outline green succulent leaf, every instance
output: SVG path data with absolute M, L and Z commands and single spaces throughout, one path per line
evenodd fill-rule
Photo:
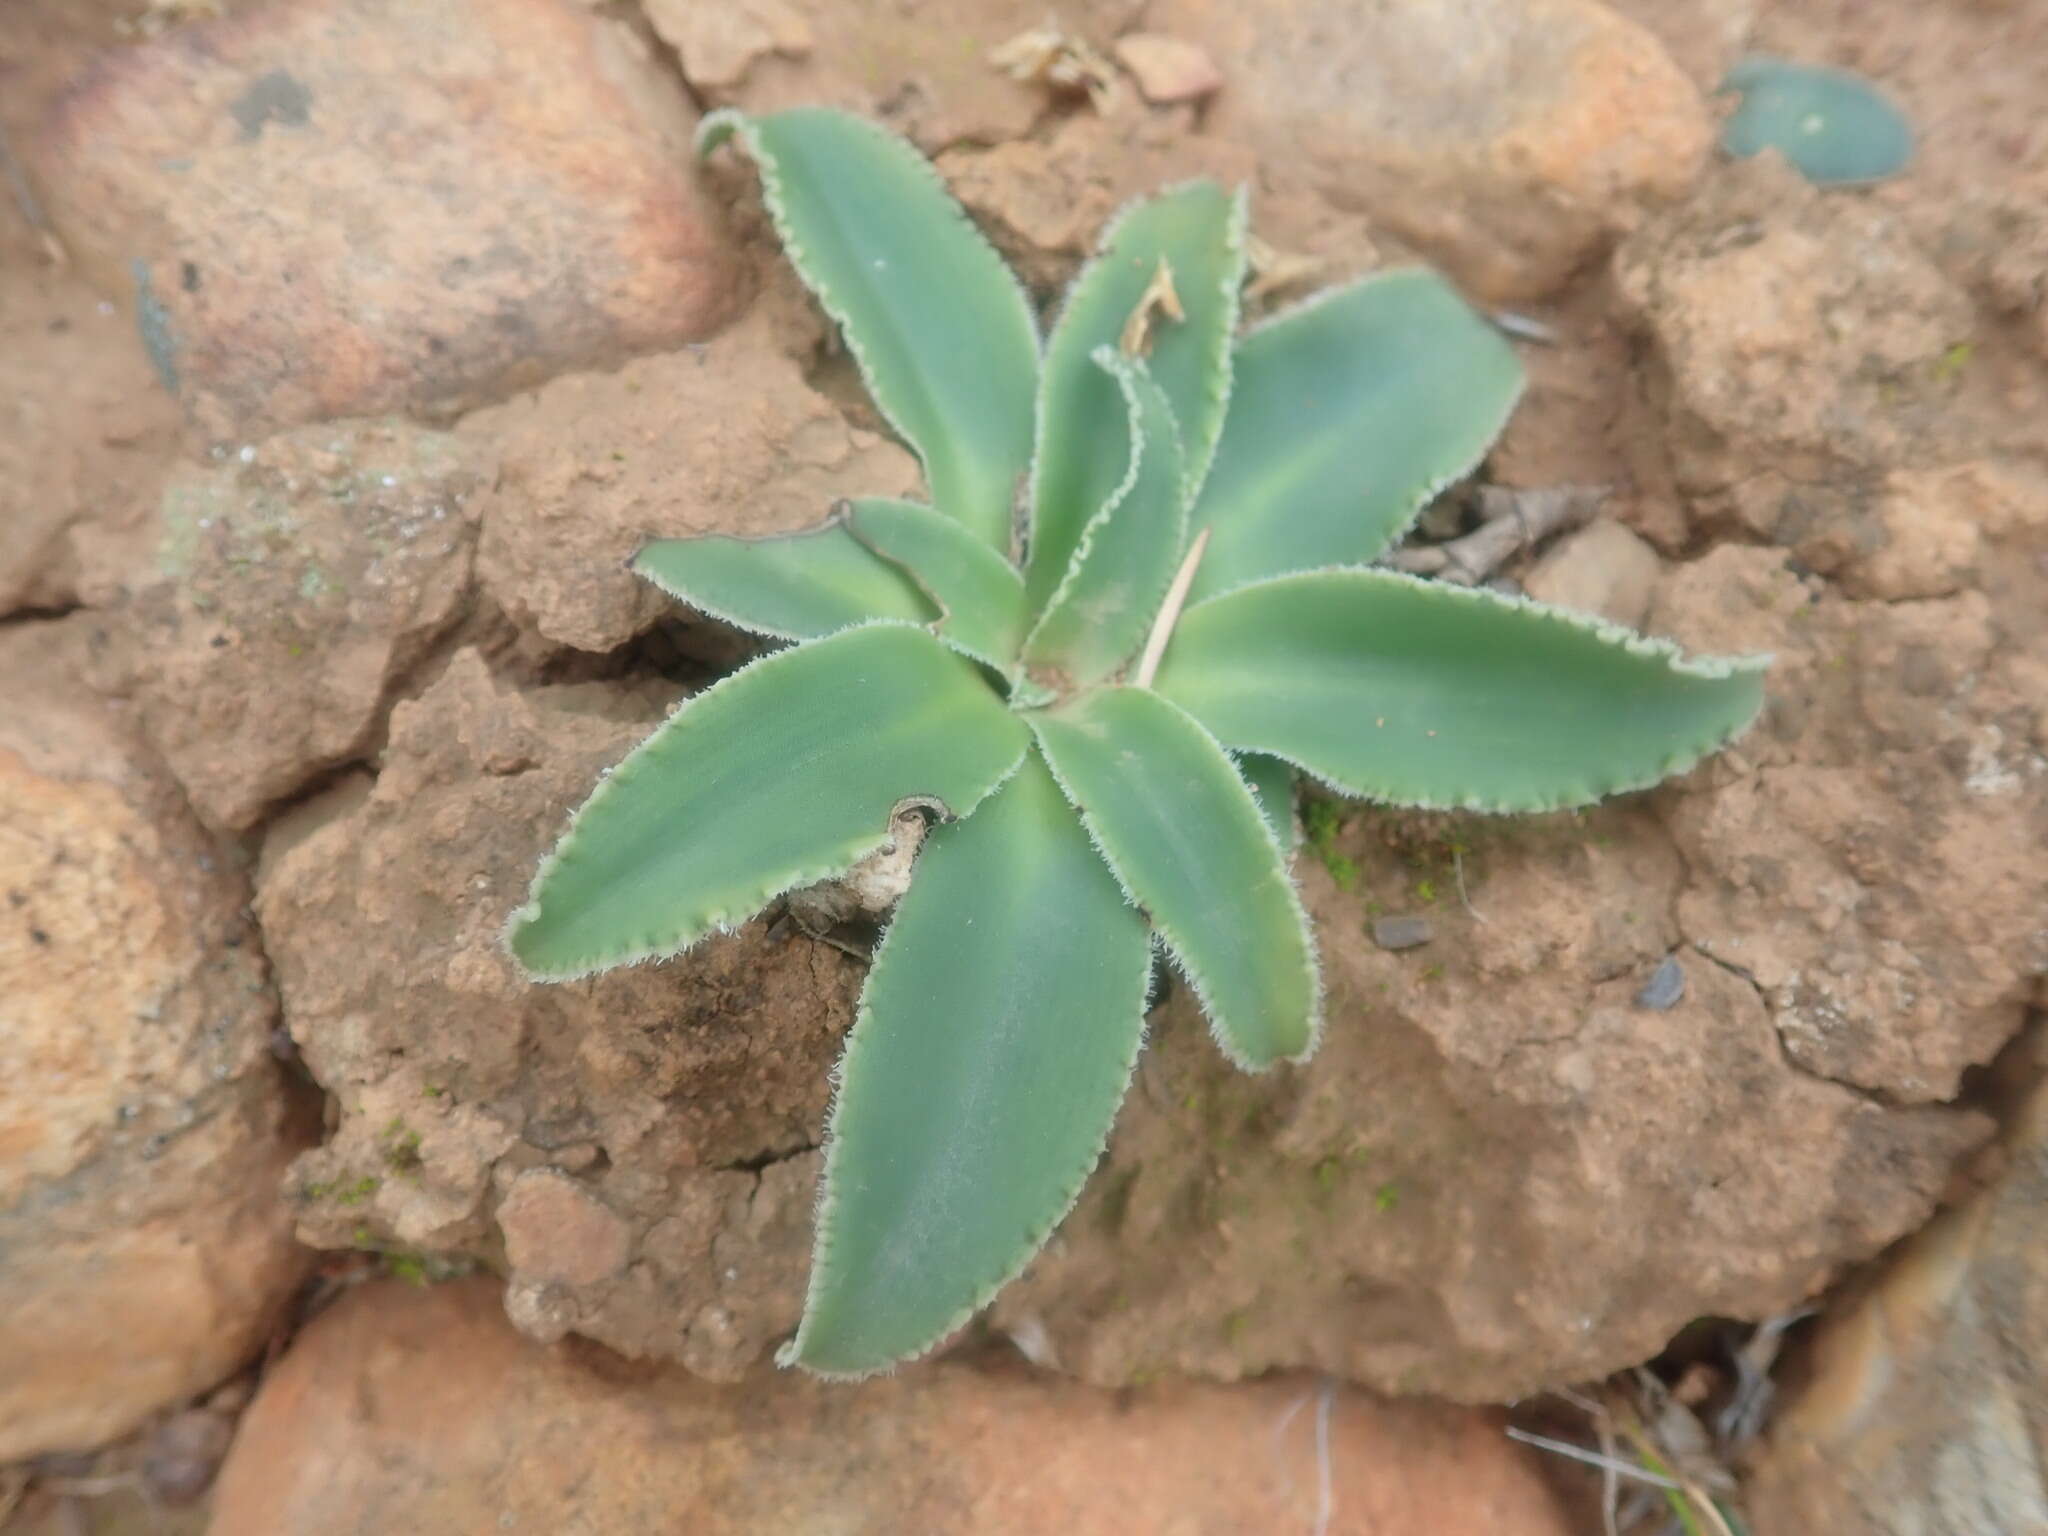
M 1257 802 L 1262 815 L 1284 854 L 1291 856 L 1299 845 L 1301 830 L 1296 813 L 1296 772 L 1293 765 L 1282 759 L 1259 753 L 1244 753 L 1233 758 L 1241 776 Z
M 700 154 L 735 136 L 761 172 L 765 201 L 791 263 L 841 330 L 878 407 L 922 460 L 934 503 L 1001 552 L 1011 550 L 1014 497 L 1030 457 L 1038 354 L 1036 325 L 1028 300 L 1007 267 L 950 195 L 932 166 L 908 144 L 869 121 L 832 110 L 805 108 L 752 118 L 730 110 L 709 115 L 698 130 Z
M 1905 114 L 1869 80 L 1849 71 L 1804 64 L 1767 55 L 1750 55 L 1735 63 L 1719 90 L 1740 92 L 1740 104 L 1722 128 L 1721 148 L 1733 158 L 1748 158 L 1767 148 L 1777 149 L 1810 181 L 1818 185 L 1868 184 L 1895 176 L 1909 163 L 1913 150 L 1913 130 Z
M 1279 844 L 1232 760 L 1202 726 L 1171 702 L 1148 690 L 1119 686 L 1090 694 L 1059 710 L 1028 716 L 1056 777 L 1123 887 L 1151 920 L 1196 991 L 1223 1051 L 1246 1070 L 1261 1070 L 1282 1059 L 1304 1059 L 1315 1045 L 1320 997 L 1313 939 Z
M 1116 385 L 1125 422 L 1125 473 L 1081 536 L 1064 579 L 1024 644 L 1025 662 L 1060 673 L 1069 684 L 1086 685 L 1111 674 L 1139 648 L 1174 572 L 1186 519 L 1181 491 L 1184 459 L 1180 435 L 1169 403 L 1143 364 L 1106 347 L 1097 349 L 1095 366 Z
M 1245 257 L 1246 201 L 1210 181 L 1196 181 L 1130 207 L 1106 232 L 1100 253 L 1075 281 L 1053 331 L 1040 384 L 1027 590 L 1034 605 L 1043 606 L 1061 583 L 1088 522 L 1122 480 L 1128 459 L 1116 382 L 1093 361 L 1099 348 L 1118 345 L 1164 261 L 1184 317 L 1151 316 L 1145 357 L 1180 426 L 1184 444 L 1183 487 L 1190 496 L 1208 469 L 1231 392 L 1230 345 L 1237 322 Z
M 708 934 L 740 923 L 783 891 L 839 874 L 887 842 L 892 811 L 906 798 L 935 799 L 952 815 L 964 815 L 1016 768 L 1030 735 L 969 662 L 917 627 L 881 622 L 765 657 L 690 700 L 597 786 L 537 875 L 529 900 L 513 917 L 507 938 L 512 955 L 534 976 L 557 981 L 680 951 Z
M 1424 269 L 1401 269 L 1374 275 L 1316 298 L 1251 331 L 1237 347 L 1231 406 L 1210 473 L 1192 513 L 1190 533 L 1209 528 L 1212 537 L 1190 595 L 1193 602 L 1264 577 L 1327 566 L 1370 563 L 1406 531 L 1431 496 L 1475 467 L 1502 429 L 1521 392 L 1523 372 L 1508 343 L 1437 275 Z
M 1184 612 L 1155 683 L 1233 749 L 1279 755 L 1346 793 L 1404 805 L 1501 811 L 1539 811 L 1580 805 L 1659 782 L 1729 742 L 1750 724 L 1761 706 L 1764 659 L 1687 659 L 1672 645 L 1558 608 L 1378 570 L 1347 569 L 1295 574 L 1234 591 Z
M 1070 1207 L 1098 1159 L 1140 1050 L 1151 941 L 1035 755 L 969 819 L 933 830 L 873 965 L 847 1049 L 831 1119 L 810 1287 L 802 1322 L 780 1360 L 830 1375 L 861 1376 L 925 1351 L 965 1321 L 1025 1265 Z
M 1022 580 L 1015 567 L 957 522 L 927 506 L 892 499 L 863 499 L 849 503 L 846 516 L 853 535 L 878 555 L 902 568 L 943 616 L 934 625 L 935 632 L 957 648 L 1002 670 L 1016 662 L 1029 621 Z
M 798 641 L 821 637 L 876 618 L 932 624 L 941 613 L 902 569 L 858 539 L 842 515 L 818 527 L 792 534 L 760 538 L 713 536 L 649 542 L 634 558 L 631 568 L 689 606 L 740 628 L 781 639 Z

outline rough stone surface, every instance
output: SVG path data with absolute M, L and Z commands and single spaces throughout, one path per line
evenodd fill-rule
M 0 1460 L 91 1447 L 230 1373 L 258 1347 L 303 1268 L 277 1188 L 286 1161 L 300 1145 L 268 1047 L 277 1005 L 245 907 L 247 889 L 229 850 L 206 837 L 183 809 L 175 788 L 95 702 L 77 674 L 82 620 L 14 627 L 0 637 L 0 840 L 0 1361 Z
M 1922 603 L 1843 603 L 1793 575 L 1782 552 L 1726 546 L 1663 583 L 1651 623 L 1705 652 L 1764 649 L 1778 654 L 1766 718 L 1733 755 L 1700 771 L 1719 790 L 1675 800 L 1669 822 L 1691 875 L 1678 907 L 1686 937 L 1756 983 L 1790 1057 L 1812 1072 L 1911 1103 L 1952 1098 L 1965 1068 L 1988 1060 L 2017 1030 L 2030 993 L 2048 968 L 2040 849 L 2048 843 L 2048 742 L 2040 703 L 2048 661 L 2019 639 L 2036 621 L 2025 597 L 1996 606 L 1979 591 Z
M 78 600 L 78 565 L 71 535 L 83 523 L 124 526 L 144 508 L 159 462 L 174 447 L 178 415 L 124 322 L 73 275 L 54 271 L 24 243 L 20 261 L 0 260 L 0 531 L 0 618 L 23 609 L 62 610 Z
M 1616 253 L 1618 292 L 1652 339 L 1660 366 L 1654 384 L 1666 395 L 1679 483 L 1690 495 L 1722 497 L 1750 533 L 1786 543 L 1853 517 L 1869 468 L 1899 462 L 1945 436 L 1941 451 L 1955 455 L 1952 391 L 1944 382 L 1943 358 L 1972 333 L 1969 301 L 1920 250 L 1903 219 L 1874 200 L 1824 195 L 1772 155 L 1718 167 L 1692 200 L 1648 224 Z
M 294 810 L 266 835 L 257 903 L 295 1039 L 338 1108 L 329 1143 L 300 1161 L 290 1181 L 302 1237 L 312 1244 L 463 1253 L 496 1261 L 501 1218 L 515 1318 L 542 1338 L 573 1329 L 632 1353 L 679 1359 L 702 1373 L 730 1379 L 757 1360 L 798 1314 L 829 1068 L 849 1020 L 859 967 L 836 949 L 775 934 L 760 921 L 674 961 L 560 986 L 528 986 L 501 950 L 498 938 L 543 853 L 597 777 L 655 724 L 676 692 L 670 685 L 587 683 L 515 691 L 469 649 L 416 701 L 398 705 L 377 779 L 355 778 Z
M 1966 759 L 1922 717 L 1955 704 L 1953 680 L 1922 696 L 1894 680 L 1951 663 L 1981 679 L 1950 732 L 2036 729 L 1978 629 L 1949 634 L 1917 605 L 1811 603 L 1777 551 L 1729 549 L 1666 576 L 1652 621 L 1711 651 L 1779 650 L 1772 715 L 1740 754 L 1666 798 L 1536 821 L 1360 815 L 1341 844 L 1366 877 L 1350 892 L 1313 867 L 1306 881 L 1325 947 L 1333 1027 L 1309 1068 L 1250 1080 L 1223 1065 L 1182 999 L 1161 1022 L 1103 1169 L 1034 1272 L 997 1302 L 994 1323 L 1105 1385 L 1179 1371 L 1230 1378 L 1306 1364 L 1386 1388 L 1495 1400 L 1640 1360 L 1693 1316 L 1782 1310 L 1922 1220 L 1982 1120 L 1940 1105 L 1891 1110 L 1858 1090 L 1936 1101 L 2015 1029 L 2029 979 L 2027 866 L 2040 779 L 2008 794 L 1973 795 Z M 307 1240 L 495 1256 L 499 1228 L 512 1266 L 507 1309 L 536 1338 L 574 1333 L 731 1379 L 795 1322 L 827 1078 L 860 969 L 833 949 L 752 926 L 676 961 L 563 987 L 523 988 L 495 941 L 562 815 L 659 712 L 661 698 L 616 682 L 520 690 L 467 651 L 419 701 L 399 706 L 380 775 L 297 810 L 267 846 L 259 908 L 306 1061 L 342 1106 L 333 1139 L 294 1176 Z M 1436 942 L 1398 955 L 1372 943 L 1371 915 L 1427 911 Z M 1634 996 L 1674 950 L 1686 955 L 1687 996 L 1666 1013 L 1635 1008 Z M 1786 787 L 1845 770 L 1855 798 L 1792 798 Z M 1794 835 L 1815 839 L 1792 879 L 1759 888 Z M 1901 874 L 1859 894 L 1847 869 L 1882 853 Z M 1932 661 L 1899 662 L 1897 623 L 1920 623 Z M 1892 647 L 1852 673 L 1827 665 L 1840 646 Z M 1838 833 L 1847 815 L 1871 820 L 1879 836 Z
M 1800 542 L 1802 558 L 1823 550 L 1817 566 L 1838 555 L 1839 575 L 1846 589 L 1858 595 L 1890 600 L 1950 597 L 1965 587 L 1982 585 L 1980 565 L 1988 540 L 2010 549 L 2024 543 L 2048 549 L 2048 476 L 2016 464 L 1982 460 L 1933 470 L 1899 469 L 1883 478 L 1869 515 L 1837 528 L 1816 532 Z
M 1116 59 L 1131 74 L 1144 98 L 1158 105 L 1200 99 L 1223 87 L 1224 76 L 1210 56 L 1195 44 L 1159 33 L 1142 32 L 1128 34 L 1118 39 L 1114 51 Z
M 1648 32 L 1590 0 L 1375 0 L 1365 7 L 1331 0 L 1170 0 L 1147 10 L 1147 25 L 1193 41 L 1226 65 L 1228 84 L 1215 100 L 1207 127 L 1257 147 L 1272 178 L 1304 180 L 1336 205 L 1358 208 L 1443 262 L 1459 280 L 1490 301 L 1523 299 L 1552 292 L 1616 233 L 1632 227 L 1645 209 L 1685 193 L 1708 155 L 1712 125 L 1698 91 Z
M 879 0 L 871 5 L 784 4 L 781 0 L 746 0 L 739 5 L 691 6 L 684 0 L 641 0 L 657 28 L 676 46 L 685 75 L 705 103 L 763 112 L 804 105 L 835 105 L 879 118 L 931 153 L 958 143 L 986 144 L 1023 137 L 1053 104 L 1043 88 L 1013 79 L 989 63 L 988 54 L 1019 34 L 1048 25 L 1048 11 L 1035 0 L 964 0 L 948 7 L 941 25 L 919 0 Z M 1057 23 L 1076 36 L 1104 43 L 1140 9 L 1130 0 L 1076 0 L 1061 8 Z
M 264 1385 L 221 1476 L 211 1536 L 358 1536 L 389 1531 L 543 1530 L 602 1536 L 660 1530 L 731 1532 L 1188 1533 L 1323 1529 L 1335 1536 L 1413 1530 L 1457 1536 L 1563 1536 L 1569 1527 L 1528 1453 L 1506 1440 L 1492 1415 L 1421 1404 L 1388 1404 L 1335 1388 L 1323 1406 L 1315 1382 L 1279 1379 L 1246 1387 L 1181 1386 L 1110 1395 L 1022 1370 L 937 1367 L 847 1388 L 787 1374 L 752 1379 L 744 1393 L 721 1391 L 676 1373 L 632 1372 L 590 1350 L 538 1348 L 504 1327 L 487 1284 L 471 1282 L 423 1291 L 371 1286 L 347 1297 L 310 1327 Z M 1316 1452 L 1318 1412 L 1328 1414 L 1328 1516 L 1318 1523 L 1323 1483 Z
M 687 167 L 692 111 L 632 33 L 570 0 L 467 0 L 427 7 L 396 0 L 279 0 L 104 54 L 76 83 L 29 150 L 47 188 L 51 218 L 107 291 L 130 305 L 160 372 L 207 436 L 243 438 L 301 421 L 463 405 L 571 367 L 673 345 L 709 332 L 729 308 L 733 279 L 725 246 Z
M 1763 1536 L 1825 1531 L 1841 1536 L 1957 1536 L 2048 1530 L 2048 1389 L 2040 1364 L 2048 1350 L 2048 1250 L 2040 1238 L 2048 1213 L 2048 1094 L 2038 1088 L 2007 1136 L 2009 1168 L 1995 1186 L 1943 1214 L 1890 1258 L 1871 1285 L 1825 1320 L 1812 1352 L 1810 1376 L 1779 1415 L 1750 1484 L 1754 1530 Z
M 716 532 L 754 536 L 814 526 L 846 495 L 910 495 L 921 483 L 913 456 L 877 432 L 849 425 L 830 401 L 806 385 L 797 364 L 777 345 L 765 311 L 706 344 L 683 352 L 637 360 L 615 373 L 566 375 L 536 393 L 474 415 L 462 431 L 501 463 L 495 487 L 484 501 L 479 570 L 483 585 L 512 618 L 558 644 L 599 652 L 619 646 L 677 607 L 672 599 L 625 568 L 645 540 Z
M 799 9 L 783 0 L 741 0 L 725 5 L 706 5 L 687 0 L 642 0 L 642 6 L 657 34 L 674 49 L 685 76 L 697 90 L 726 90 L 739 84 L 756 60 L 772 55 L 801 59 L 808 55 L 814 47 L 814 31 Z
M 1194 176 L 1209 176 L 1229 186 L 1253 181 L 1260 172 L 1259 158 L 1240 142 L 1190 133 L 1169 113 L 1129 113 L 1107 118 L 1091 113 L 1077 113 L 1057 122 L 1045 134 L 986 145 L 962 145 L 940 155 L 937 161 L 952 190 L 1026 282 L 1042 291 L 1057 292 L 1069 280 L 1083 256 L 1092 253 L 1107 222 L 1128 202 Z M 1304 231 L 1284 221 L 1299 210 L 1300 200 L 1284 195 L 1256 199 L 1254 230 L 1290 248 L 1303 243 Z M 1352 240 L 1344 259 L 1356 261 L 1362 243 L 1355 223 L 1345 228 Z
M 1564 537 L 1533 566 L 1521 582 L 1528 596 L 1598 616 L 1632 628 L 1640 628 L 1647 617 L 1661 566 L 1655 551 L 1646 541 L 1618 521 L 1602 517 Z
M 173 470 L 140 537 L 82 538 L 85 592 L 97 604 L 119 606 L 108 618 L 108 651 L 95 669 L 101 686 L 129 700 L 143 732 L 171 766 L 203 821 L 240 830 L 335 766 L 361 758 L 375 742 L 391 693 L 465 611 L 475 532 L 470 497 L 490 473 L 458 439 L 390 420 L 301 428 L 206 465 Z
M 1942 1108 L 1890 1112 L 1785 1060 L 1754 987 L 1702 961 L 1684 999 L 1666 1013 L 1636 1009 L 1632 998 L 1679 936 L 1669 904 L 1683 877 L 1674 852 L 1641 807 L 1535 825 L 1472 823 L 1420 839 L 1403 818 L 1362 817 L 1339 840 L 1365 873 L 1355 894 L 1310 867 L 1303 884 L 1323 942 L 1328 1024 L 1321 1052 L 1305 1070 L 1251 1080 L 1222 1065 L 1184 1000 L 1161 1018 L 1105 1160 L 1070 1220 L 1029 1274 L 995 1301 L 995 1325 L 1039 1340 L 1057 1365 L 1104 1384 L 1180 1372 L 1230 1379 L 1304 1363 L 1383 1389 L 1493 1401 L 1606 1372 L 1656 1352 L 1685 1321 L 1704 1314 L 1762 1315 L 1811 1293 L 1848 1257 L 1869 1255 L 1925 1218 L 1955 1158 L 1983 1134 L 1980 1118 Z M 1409 901 L 1423 879 L 1442 897 L 1438 939 L 1429 949 L 1386 954 L 1362 930 L 1361 905 Z M 1455 837 L 1480 924 L 1455 907 L 1446 843 Z

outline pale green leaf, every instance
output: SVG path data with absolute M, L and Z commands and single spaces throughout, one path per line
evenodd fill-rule
M 1431 496 L 1475 467 L 1507 421 L 1523 385 L 1522 367 L 1503 338 L 1432 271 L 1401 268 L 1331 291 L 1250 332 L 1237 347 L 1232 404 L 1210 473 L 1191 516 L 1191 533 L 1207 526 L 1213 533 L 1191 594 L 1192 602 L 1272 574 L 1373 561 L 1407 529 Z
M 1245 753 L 1233 756 L 1236 766 L 1258 804 L 1262 815 L 1284 853 L 1291 855 L 1300 843 L 1301 829 L 1296 810 L 1296 772 L 1293 765 L 1281 759 L 1258 753 Z
M 1177 424 L 1166 398 L 1143 365 L 1106 346 L 1097 350 L 1095 366 L 1116 384 L 1125 421 L 1125 474 L 1082 534 L 1066 576 L 1024 644 L 1024 661 L 1065 685 L 1086 685 L 1109 675 L 1139 650 L 1174 572 L 1186 515 L 1180 489 L 1184 459 Z
M 1123 887 L 1150 919 L 1189 978 L 1225 1053 L 1249 1071 L 1309 1055 L 1315 1044 L 1320 996 L 1312 937 L 1280 847 L 1230 757 L 1196 721 L 1157 693 L 1119 686 L 1085 696 L 1060 710 L 1029 716 L 1046 758 Z
M 700 153 L 734 135 L 760 169 L 765 201 L 791 263 L 840 327 L 878 408 L 922 460 L 934 503 L 1001 552 L 1011 548 L 1014 500 L 1030 454 L 1039 344 L 1031 307 L 1015 278 L 951 196 L 931 165 L 908 144 L 865 119 L 826 109 L 804 108 L 754 118 L 728 111 L 709 115 L 699 130 Z
M 1379 570 L 1334 570 L 1281 577 L 1213 599 L 1184 613 L 1155 682 L 1159 691 L 1185 707 L 1231 748 L 1279 755 L 1342 791 L 1400 805 L 1533 812 L 1586 804 L 1611 794 L 1652 785 L 1726 744 L 1750 724 L 1761 705 L 1763 659 L 1685 659 L 1675 647 L 1566 610 Z
M 1721 148 L 1733 158 L 1748 158 L 1767 148 L 1776 149 L 1811 182 L 1820 185 L 1864 184 L 1889 178 L 1905 168 L 1913 152 L 1913 130 L 1903 111 L 1867 79 L 1853 72 L 1754 54 L 1737 61 L 1718 89 L 1740 92 L 1740 103 L 1722 127 Z
M 1041 609 L 1064 578 L 1085 526 L 1121 481 L 1128 460 L 1116 383 L 1092 361 L 1099 347 L 1116 345 L 1164 259 L 1185 318 L 1177 322 L 1155 311 L 1148 320 L 1146 361 L 1180 425 L 1185 449 L 1184 484 L 1190 495 L 1208 468 L 1230 395 L 1230 354 L 1245 258 L 1245 201 L 1211 182 L 1197 180 L 1130 207 L 1105 233 L 1100 253 L 1074 283 L 1049 340 L 1040 388 L 1027 593 Z
M 886 622 L 857 628 L 766 657 L 691 699 L 598 785 L 538 874 L 528 902 L 511 920 L 508 947 L 531 974 L 557 980 L 680 951 L 709 933 L 738 924 L 783 891 L 840 874 L 887 841 L 892 811 L 906 798 L 929 799 L 962 816 L 1016 767 L 1029 735 L 970 663 L 918 628 Z
M 1022 580 L 1015 567 L 957 522 L 927 506 L 897 500 L 863 499 L 848 503 L 847 516 L 852 534 L 882 557 L 902 568 L 943 615 L 933 627 L 940 636 L 966 653 L 1004 670 L 1016 661 L 1028 623 Z
M 684 603 L 742 629 L 787 640 L 813 639 L 877 618 L 929 624 L 939 613 L 904 571 L 856 538 L 840 514 L 819 527 L 792 534 L 758 538 L 710 536 L 649 542 L 633 559 L 632 568 Z
M 781 1360 L 832 1375 L 864 1375 L 925 1351 L 960 1325 L 1026 1264 L 1070 1207 L 1097 1160 L 1130 1079 L 1142 1037 L 1151 940 L 1034 755 L 973 817 L 931 832 L 870 974 L 846 1052 L 831 1120 L 810 1287 L 801 1327 Z

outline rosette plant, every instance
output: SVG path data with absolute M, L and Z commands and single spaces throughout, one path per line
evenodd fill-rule
M 1066 296 L 1044 341 L 1026 293 L 915 150 L 872 124 L 826 110 L 707 118 L 700 149 L 734 138 L 756 165 L 786 254 L 842 333 L 880 412 L 922 461 L 931 501 L 851 500 L 815 529 L 782 537 L 652 542 L 635 568 L 691 607 L 788 643 L 690 699 L 599 784 L 541 868 L 507 942 L 531 976 L 555 981 L 674 954 L 887 850 L 908 809 L 934 817 L 875 956 L 837 1077 L 806 1309 L 782 1361 L 852 1377 L 925 1352 L 981 1308 L 1044 1244 L 1097 1162 L 1140 1050 L 1156 949 L 1186 977 L 1227 1057 L 1252 1072 L 1310 1055 L 1319 1031 L 1315 943 L 1288 868 L 1294 774 L 1388 804 L 1528 812 L 1584 804 L 1679 772 L 1744 729 L 1761 703 L 1760 662 L 1686 659 L 1673 647 L 1560 610 L 1373 567 L 1433 494 L 1478 463 L 1518 398 L 1522 373 L 1506 343 L 1426 269 L 1387 271 L 1329 291 L 1240 336 L 1246 203 L 1208 181 L 1183 185 L 1124 210 Z

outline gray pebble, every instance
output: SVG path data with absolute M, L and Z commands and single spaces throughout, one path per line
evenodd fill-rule
M 1637 1006 L 1648 1010 L 1663 1011 L 1671 1009 L 1683 998 L 1685 991 L 1685 975 L 1676 955 L 1668 955 L 1634 996 Z
M 1377 918 L 1373 922 L 1371 932 L 1375 942 L 1382 948 L 1391 951 L 1405 950 L 1429 943 L 1433 935 L 1429 919 L 1419 916 L 1401 915 Z

